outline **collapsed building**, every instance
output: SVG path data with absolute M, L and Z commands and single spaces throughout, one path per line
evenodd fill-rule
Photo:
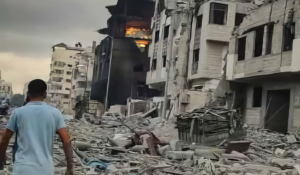
M 61 43 L 53 46 L 53 52 L 52 59 L 50 67 L 51 67 L 50 78 L 48 84 L 48 93 L 47 102 L 60 109 L 65 113 L 70 114 L 74 114 L 74 110 L 76 103 L 86 97 L 85 99 L 89 100 L 90 91 L 91 91 L 92 72 L 93 72 L 94 57 L 95 43 L 93 47 L 82 48 L 81 43 L 76 44 L 75 47 L 69 46 L 63 43 Z
M 167 96 L 168 101 L 166 109 L 171 109 L 173 114 L 175 114 L 193 109 L 200 106 L 205 106 L 217 97 L 225 97 L 227 93 L 231 93 L 229 82 L 225 81 L 223 77 L 224 73 L 225 59 L 227 55 L 230 38 L 233 30 L 242 23 L 244 17 L 254 5 L 248 1 L 231 1 L 227 0 L 217 1 L 212 0 L 208 1 L 169 1 L 157 0 L 156 5 L 152 28 L 153 32 L 152 37 L 152 42 L 149 49 L 149 56 L 151 60 L 150 70 L 147 74 L 147 83 L 152 88 L 160 90 L 163 95 Z
M 91 99 L 99 101 L 107 107 L 113 105 L 125 105 L 128 98 L 135 99 L 146 99 L 159 93 L 155 90 L 149 89 L 146 83 L 146 73 L 149 67 L 148 50 L 149 44 L 151 40 L 151 18 L 153 14 L 155 2 L 151 0 L 119 0 L 116 5 L 108 6 L 106 7 L 112 16 L 107 20 L 107 28 L 100 29 L 98 32 L 108 36 L 102 40 L 100 44 L 96 47 Z
M 300 30 L 299 26 L 300 24 L 298 12 L 300 6 L 298 0 L 280 0 L 276 1 L 270 1 L 263 3 L 260 7 L 252 9 L 234 33 L 230 40 L 229 51 L 227 58 L 226 79 L 234 82 L 243 83 L 239 86 L 244 95 L 245 99 L 244 108 L 244 117 L 245 123 L 256 126 L 284 133 L 293 130 L 300 125 L 299 110 L 300 105 L 299 100 L 300 84 L 298 84 L 300 67 L 298 48 L 300 43 Z

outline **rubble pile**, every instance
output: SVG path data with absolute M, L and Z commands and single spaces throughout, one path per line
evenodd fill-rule
M 300 152 L 298 134 L 281 134 L 264 129 L 244 128 L 247 129 L 247 134 L 233 140 L 229 137 L 217 145 L 203 144 L 193 141 L 186 141 L 169 138 L 178 135 L 174 122 L 177 118 L 172 118 L 168 121 L 165 121 L 159 117 L 155 118 L 144 118 L 143 115 L 134 115 L 130 117 L 126 117 L 116 114 L 104 115 L 101 119 L 96 119 L 88 115 L 79 120 L 75 120 L 68 117 L 65 118 L 67 129 L 70 134 L 73 148 L 73 159 L 75 166 L 75 175 L 88 175 L 109 174 L 113 175 L 128 174 L 132 175 L 136 174 L 147 175 L 208 175 L 253 175 L 257 174 L 270 175 L 295 175 L 300 174 Z M 180 116 L 183 118 L 203 118 L 208 109 L 214 114 L 212 116 L 220 115 L 224 119 L 220 119 L 227 128 L 231 128 L 231 122 L 235 120 L 239 120 L 237 111 L 202 108 Z M 58 135 L 55 139 L 54 150 L 55 175 L 63 175 L 66 168 L 66 162 L 62 144 L 61 144 Z M 12 174 L 12 148 L 14 139 L 12 139 L 7 152 L 7 164 L 1 174 L 6 175 Z M 4 128 L 6 123 L 3 121 L 0 128 Z M 231 132 L 231 129 L 226 129 L 221 132 Z M 219 127 L 216 127 L 216 134 L 220 132 Z M 208 114 L 208 122 L 215 122 L 210 119 Z M 188 130 L 194 132 L 191 126 Z M 212 127 L 210 126 L 210 132 L 212 132 Z

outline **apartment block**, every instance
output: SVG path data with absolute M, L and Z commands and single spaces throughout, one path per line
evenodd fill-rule
M 226 91 L 230 91 L 229 83 L 223 80 L 225 61 L 228 51 L 229 44 L 232 33 L 236 27 L 240 25 L 248 12 L 254 5 L 248 1 L 215 0 L 201 1 L 167 1 L 157 0 L 155 13 L 152 22 L 152 40 L 149 51 L 150 63 L 150 70 L 147 74 L 147 83 L 152 88 L 160 90 L 164 95 L 166 82 L 168 79 L 168 87 L 167 92 L 168 98 L 175 107 L 174 108 L 177 112 L 189 110 L 199 106 L 204 106 L 210 100 L 207 96 L 211 92 L 213 96 L 224 96 Z M 169 77 L 167 77 L 167 71 L 169 71 Z
M 80 43 L 74 47 L 68 46 L 63 43 L 52 46 L 53 51 L 51 63 L 50 68 L 51 66 L 50 79 L 48 85 L 48 93 L 52 103 L 54 103 L 62 110 L 66 113 L 72 113 L 71 100 L 72 78 L 77 63 L 84 49 L 82 48 Z
M 227 58 L 226 75 L 226 79 L 244 85 L 239 87 L 244 92 L 245 100 L 243 105 L 244 111 L 244 120 L 247 124 L 265 128 L 284 133 L 288 131 L 295 130 L 300 124 L 300 85 L 299 81 L 300 65 L 300 52 L 298 48 L 300 45 L 300 19 L 298 15 L 299 7 L 299 1 L 291 1 L 280 0 L 276 1 L 269 1 L 252 10 L 250 14 L 246 16 L 240 26 L 233 34 L 230 40 L 229 51 Z

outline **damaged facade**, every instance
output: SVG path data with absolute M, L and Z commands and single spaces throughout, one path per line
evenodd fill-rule
M 172 108 L 173 112 L 177 113 L 192 109 L 199 106 L 203 106 L 209 103 L 216 97 L 225 97 L 225 93 L 230 91 L 229 83 L 223 79 L 225 60 L 228 50 L 229 43 L 232 32 L 236 26 L 239 26 L 247 12 L 254 5 L 248 1 L 231 1 L 227 0 L 217 1 L 212 0 L 208 1 L 166 1 L 158 0 L 156 3 L 156 8 L 152 23 L 152 27 L 153 33 L 152 38 L 152 42 L 150 46 L 149 57 L 151 57 L 150 66 L 150 70 L 147 74 L 147 83 L 152 88 L 160 90 L 162 94 L 166 94 L 171 102 L 167 108 Z M 167 79 L 169 84 L 165 90 Z M 169 77 L 167 78 L 168 70 L 169 66 Z M 167 95 L 164 91 L 167 90 Z
M 89 97 L 91 86 L 93 67 L 93 47 L 82 48 L 80 43 L 76 44 L 74 48 L 63 43 L 61 43 L 53 46 L 53 54 L 52 56 L 50 78 L 48 84 L 48 95 L 47 99 L 49 99 L 47 102 L 60 109 L 65 113 L 70 114 L 74 113 L 73 109 L 74 109 L 76 102 L 85 95 Z
M 116 5 L 106 7 L 112 16 L 107 20 L 108 28 L 101 29 L 97 32 L 108 35 L 96 48 L 95 57 L 95 61 L 92 86 L 91 99 L 99 101 L 104 104 L 107 101 L 106 107 L 113 105 L 125 105 L 128 98 L 145 100 L 150 96 L 157 95 L 156 91 L 148 88 L 146 84 L 146 73 L 149 67 L 148 51 L 149 43 L 151 40 L 150 31 L 151 17 L 153 16 L 154 2 L 150 0 L 119 0 Z
M 299 115 L 300 107 L 300 84 L 298 84 L 300 67 L 298 48 L 300 44 L 300 23 L 298 14 L 299 4 L 299 0 L 279 0 L 267 2 L 252 10 L 250 14 L 245 17 L 241 25 L 234 33 L 230 40 L 229 52 L 227 58 L 226 79 L 235 82 L 243 83 L 245 85 L 240 87 L 244 92 L 246 100 L 243 106 L 245 123 L 256 126 L 280 132 L 285 132 L 293 130 L 300 125 L 300 119 Z

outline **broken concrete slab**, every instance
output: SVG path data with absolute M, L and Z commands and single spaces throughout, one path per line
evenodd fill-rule
M 270 163 L 276 166 L 278 166 L 282 168 L 283 169 L 292 169 L 296 162 L 292 159 L 285 159 L 275 158 L 268 161 L 270 162 Z
M 287 156 L 288 152 L 282 149 L 278 148 L 277 148 L 274 153 L 276 155 L 280 157 L 283 157 Z
M 233 159 L 246 161 L 251 162 L 251 159 L 245 155 L 236 151 L 232 151 L 231 154 L 222 154 L 222 157 L 229 159 Z
M 175 151 L 181 151 L 183 147 L 184 143 L 185 145 L 184 141 L 176 140 L 171 140 L 169 143 L 172 150 Z
M 194 155 L 194 151 L 169 151 L 166 153 L 166 157 L 171 159 L 174 160 L 182 160 L 189 159 Z
M 297 141 L 297 139 L 296 139 L 295 135 L 288 135 L 286 136 L 287 142 L 288 143 L 296 143 Z
M 294 165 L 294 167 L 297 171 L 299 175 L 300 175 L 300 165 L 299 164 L 295 164 L 297 165 Z
M 165 156 L 168 151 L 172 151 L 172 147 L 171 149 L 170 145 L 166 145 L 161 147 L 158 149 L 159 154 L 163 156 Z
M 85 151 L 89 149 L 91 147 L 90 143 L 78 141 L 76 141 L 75 144 L 77 148 L 81 151 Z

